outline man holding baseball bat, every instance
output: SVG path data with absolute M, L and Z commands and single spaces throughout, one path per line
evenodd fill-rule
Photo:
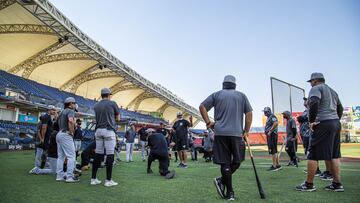
M 247 137 L 249 132 L 252 120 L 252 108 L 247 97 L 244 93 L 235 90 L 236 88 L 236 78 L 230 74 L 224 77 L 223 88 L 219 91 L 212 94 L 206 99 L 202 103 L 199 108 L 201 114 L 208 128 L 214 129 L 215 135 L 213 150 L 214 156 L 214 163 L 221 165 L 221 172 L 222 176 L 214 179 L 215 186 L 220 197 L 231 201 L 235 200 L 234 191 L 232 185 L 232 174 L 239 168 L 241 163 L 245 158 L 245 149 L 244 136 Z M 214 107 L 215 111 L 214 116 L 215 122 L 211 122 L 208 115 L 208 111 Z M 243 130 L 243 125 L 244 113 L 245 115 L 245 127 Z M 226 196 L 225 193 L 225 187 L 226 189 Z

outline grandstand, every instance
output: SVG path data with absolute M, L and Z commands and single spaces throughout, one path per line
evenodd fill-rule
M 199 112 L 167 89 L 148 80 L 107 51 L 84 33 L 47 0 L 0 0 L 0 61 L 0 86 L 1 104 L 0 109 L 7 111 L 6 115 L 0 112 L 0 120 L 9 120 L 14 123 L 19 122 L 19 114 L 23 110 L 29 118 L 38 117 L 37 112 L 45 110 L 45 106 L 51 104 L 62 108 L 62 102 L 66 97 L 71 96 L 75 98 L 79 105 L 79 111 L 84 115 L 89 116 L 93 114 L 92 107 L 99 98 L 100 89 L 104 87 L 111 87 L 113 94 L 113 98 L 121 108 L 122 120 L 129 120 L 133 119 L 145 123 L 157 123 L 161 122 L 172 123 L 176 118 L 176 113 L 180 111 L 184 113 L 185 118 L 193 115 L 195 125 L 201 120 Z M 150 113 L 156 113 L 160 118 L 152 117 Z M 14 115 L 9 116 L 11 110 Z

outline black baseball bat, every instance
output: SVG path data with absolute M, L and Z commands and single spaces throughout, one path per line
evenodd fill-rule
M 251 150 L 249 142 L 245 139 L 246 144 L 247 142 L 248 149 L 251 159 L 252 164 L 254 171 L 256 179 L 258 189 L 261 199 L 265 199 L 265 194 L 262 187 L 261 183 L 259 179 L 255 165 L 255 164 L 252 151 Z

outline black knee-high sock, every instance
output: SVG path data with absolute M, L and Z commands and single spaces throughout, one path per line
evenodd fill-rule
M 291 152 L 287 150 L 288 151 L 286 151 L 290 159 L 290 161 L 294 161 L 293 160 Z
M 240 163 L 233 163 L 229 166 L 231 167 L 231 171 L 232 175 L 240 166 Z
M 177 152 L 173 153 L 175 154 L 175 159 L 177 162 L 178 158 L 178 153 Z
M 112 178 L 112 171 L 114 159 L 114 154 L 110 154 L 112 155 L 107 155 L 106 160 L 106 172 L 107 180 L 109 180 L 109 182 Z
M 232 174 L 230 165 L 221 165 L 222 182 L 225 186 L 227 190 L 227 194 L 228 193 L 233 191 L 232 184 Z
M 292 158 L 294 165 L 297 165 L 297 157 L 295 152 L 290 153 L 292 154 Z
M 98 154 L 96 153 L 94 158 L 92 170 L 92 179 L 96 179 L 96 177 L 97 171 L 100 166 L 102 157 L 105 155 L 101 154 Z

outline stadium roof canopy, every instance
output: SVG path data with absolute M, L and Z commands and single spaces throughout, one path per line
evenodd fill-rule
M 151 82 L 129 67 L 98 44 L 85 34 L 47 0 L 0 0 L 0 69 L 29 79 L 92 99 L 99 98 L 100 88 L 109 87 L 113 90 L 113 98 L 119 105 L 133 110 L 163 113 L 164 118 L 172 122 L 176 117 L 176 112 L 182 111 L 186 117 L 193 114 L 195 123 L 199 122 L 201 117 L 198 111 L 186 103 L 168 90 Z

